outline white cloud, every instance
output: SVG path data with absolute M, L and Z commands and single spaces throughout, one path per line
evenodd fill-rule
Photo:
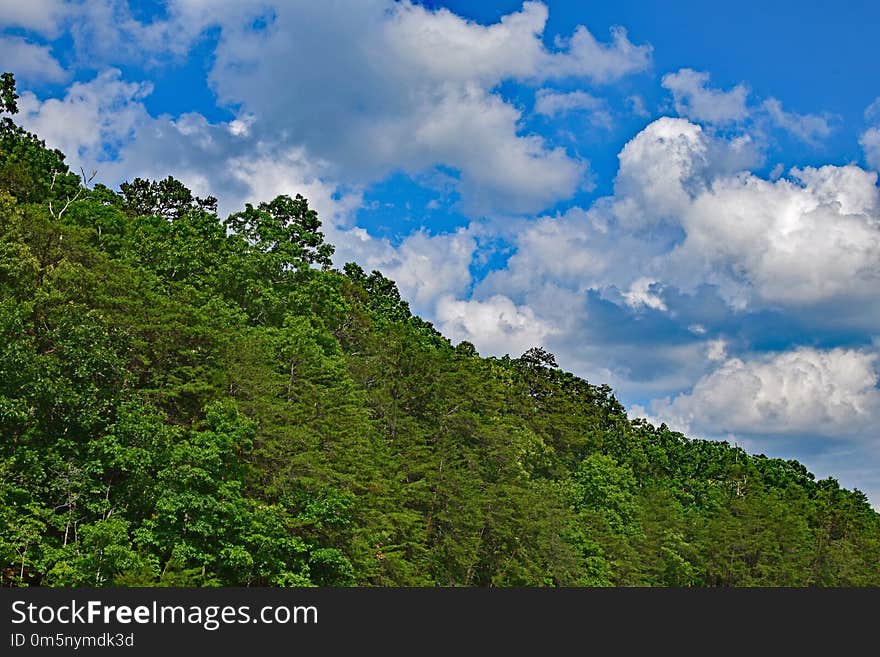
M 582 91 L 564 93 L 545 88 L 536 91 L 535 112 L 549 117 L 553 117 L 577 110 L 595 111 L 602 108 L 605 102 L 601 99 Z
M 609 45 L 601 43 L 583 26 L 578 26 L 569 40 L 559 39 L 558 44 L 568 47 L 568 52 L 553 54 L 545 68 L 545 76 L 550 77 L 585 76 L 599 83 L 613 81 L 626 75 L 647 70 L 651 64 L 652 49 L 650 45 L 636 45 L 629 41 L 626 30 L 622 27 L 613 27 L 611 31 L 612 41 Z
M 875 170 L 880 170 L 880 127 L 872 127 L 865 131 L 861 136 L 859 141 L 865 155 L 865 160 L 867 164 Z
M 165 115 L 153 118 L 142 103 L 151 90 L 150 84 L 125 82 L 118 70 L 109 69 L 90 81 L 73 83 L 61 99 L 39 100 L 33 93 L 24 92 L 19 102 L 19 122 L 45 139 L 48 145 L 62 150 L 73 169 L 98 169 L 98 181 L 113 186 L 136 177 L 161 178 L 172 175 L 183 181 L 198 195 L 220 195 L 220 214 L 237 211 L 247 202 L 269 200 L 280 194 L 303 194 L 318 211 L 329 233 L 345 229 L 352 213 L 361 205 L 361 191 L 358 187 L 341 188 L 326 177 L 326 164 L 307 155 L 302 148 L 273 145 L 249 140 L 239 121 L 213 124 L 197 113 L 188 113 L 175 118 Z
M 642 118 L 649 118 L 651 114 L 646 107 L 644 100 L 640 95 L 631 95 L 626 98 L 627 105 L 632 113 L 636 116 Z
M 769 181 L 744 170 L 749 161 L 748 145 L 721 139 L 683 119 L 661 118 L 645 128 L 622 149 L 614 195 L 596 201 L 589 209 L 573 208 L 567 212 L 498 228 L 512 244 L 513 252 L 504 267 L 491 272 L 474 287 L 477 299 L 499 294 L 531 308 L 538 316 L 558 330 L 545 341 L 564 361 L 588 378 L 604 377 L 629 395 L 688 386 L 705 374 L 707 367 L 747 348 L 747 338 L 727 339 L 730 323 L 748 328 L 766 312 L 770 318 L 782 312 L 799 323 L 799 331 L 850 328 L 876 331 L 879 314 L 876 293 L 880 276 L 880 196 L 876 174 L 853 166 L 794 169 L 786 178 Z
M 335 167 L 334 175 L 347 182 L 372 182 L 395 170 L 415 174 L 439 165 L 459 171 L 458 187 L 465 210 L 472 214 L 533 212 L 566 198 L 588 183 L 588 164 L 552 146 L 536 134 L 520 134 L 521 112 L 493 91 L 501 80 L 536 82 L 565 75 L 605 81 L 645 67 L 650 60 L 650 48 L 631 44 L 621 31 L 614 32 L 611 44 L 599 44 L 582 28 L 559 50 L 549 51 L 541 41 L 548 11 L 543 4 L 530 2 L 490 26 L 470 22 L 444 9 L 433 11 L 418 5 L 375 0 L 353 5 L 343 13 L 320 3 L 290 3 L 276 6 L 268 28 L 254 32 L 250 21 L 220 19 L 222 31 L 211 79 L 222 103 L 238 104 L 255 117 L 254 133 L 294 141 Z M 310 26 L 308 32 L 296 29 L 302 23 Z M 291 81 L 277 86 L 278 79 Z
M 524 2 L 521 10 L 502 17 L 498 23 L 486 26 L 465 20 L 446 9 L 432 11 L 405 1 L 390 10 L 392 18 L 386 23 L 387 35 L 393 51 L 430 76 L 444 80 L 480 80 L 490 86 L 507 77 L 541 80 L 565 77 L 587 78 L 600 83 L 613 81 L 626 75 L 646 70 L 651 64 L 651 46 L 631 43 L 622 27 L 611 28 L 611 43 L 601 43 L 583 26 L 578 26 L 570 39 L 557 39 L 558 50 L 550 52 L 543 45 L 542 36 L 548 16 L 547 6 L 539 2 Z
M 684 119 L 662 117 L 647 126 L 625 145 L 619 155 L 620 164 L 614 186 L 613 211 L 616 221 L 629 230 L 649 230 L 664 222 L 678 223 L 682 214 L 690 205 L 694 197 L 707 187 L 714 178 L 745 170 L 760 161 L 760 151 L 747 135 L 726 140 L 713 137 L 699 126 Z
M 877 187 L 877 174 L 853 166 L 792 169 L 789 177 L 770 181 L 738 169 L 740 149 L 706 135 L 701 128 L 682 119 L 661 118 L 648 126 L 622 149 L 614 196 L 597 202 L 589 211 L 575 209 L 561 216 L 540 218 L 513 236 L 518 249 L 505 270 L 489 275 L 494 291 L 520 295 L 548 280 L 580 291 L 620 289 L 627 305 L 661 309 L 659 298 L 650 298 L 649 291 L 663 287 L 691 293 L 704 284 L 717 286 L 730 305 L 739 308 L 780 304 L 797 308 L 844 299 L 865 301 L 874 297 L 880 277 L 880 191 Z
M 437 164 L 451 165 L 462 172 L 458 189 L 462 196 L 465 209 L 474 214 L 505 212 L 523 213 L 534 212 L 567 197 L 586 184 L 587 163 L 570 158 L 562 148 L 548 148 L 543 139 L 535 135 L 517 136 L 515 129 L 520 117 L 519 111 L 495 96 L 470 87 L 459 94 L 450 93 L 417 115 L 406 117 L 412 132 L 407 135 L 399 132 L 400 124 L 387 134 L 398 143 L 386 143 L 386 147 L 394 148 L 393 159 L 406 158 L 411 160 L 407 170 L 414 173 Z
M 594 214 L 575 208 L 558 217 L 542 217 L 516 229 L 511 235 L 516 248 L 506 267 L 489 273 L 482 285 L 484 290 L 520 296 L 531 291 L 540 290 L 544 282 L 551 282 L 569 289 L 584 290 L 596 285 L 597 281 L 607 280 L 618 265 L 627 266 L 629 253 L 624 246 L 638 246 L 635 242 L 618 233 L 610 233 Z
M 782 179 L 772 182 L 747 174 L 714 179 L 709 188 L 695 195 L 681 214 L 681 225 L 686 235 L 684 242 L 669 256 L 672 267 L 680 269 L 679 287 L 689 289 L 685 279 L 725 281 L 747 288 L 764 301 L 798 306 L 843 298 L 864 299 L 875 295 L 880 275 L 880 192 L 877 188 L 877 175 L 851 165 L 843 167 L 826 166 L 792 171 L 792 180 Z
M 21 37 L 10 36 L 12 37 L 0 36 L 0 50 L 4 58 L 2 64 L 3 70 L 13 72 L 21 79 L 36 80 L 46 80 L 52 82 L 63 81 L 68 75 L 52 55 L 49 47 L 32 43 Z
M 722 339 L 716 339 L 708 341 L 706 357 L 709 361 L 724 361 L 727 357 L 727 343 Z
M 69 87 L 64 98 L 41 101 L 31 92 L 22 93 L 19 103 L 20 123 L 66 154 L 70 163 L 93 165 L 110 159 L 110 150 L 116 150 L 129 141 L 136 127 L 149 118 L 140 101 L 151 92 L 151 85 L 124 82 L 119 71 L 111 68 L 89 82 L 76 82 Z
M 677 113 L 697 121 L 713 124 L 727 124 L 745 120 L 749 113 L 746 104 L 748 90 L 742 83 L 727 91 L 707 87 L 710 77 L 708 73 L 700 72 L 688 68 L 684 68 L 675 73 L 664 75 L 661 85 L 672 93 Z
M 440 167 L 453 170 L 463 209 L 471 215 L 536 212 L 590 186 L 588 163 L 534 134 L 522 134 L 521 111 L 494 91 L 506 79 L 534 84 L 567 76 L 604 83 L 649 67 L 651 46 L 633 44 L 621 28 L 613 29 L 610 42 L 600 42 L 582 25 L 550 49 L 543 42 L 548 9 L 539 2 L 525 2 L 522 8 L 487 26 L 469 21 L 445 9 L 431 10 L 408 1 L 372 0 L 347 5 L 344 11 L 333 5 L 302 1 L 242 0 L 169 0 L 161 14 L 147 22 L 138 19 L 126 0 L 75 1 L 53 4 L 58 20 L 72 36 L 79 61 L 95 65 L 136 60 L 149 66 L 186 53 L 207 29 L 218 28 L 218 38 L 210 81 L 221 103 L 235 107 L 240 114 L 226 129 L 257 142 L 274 142 L 286 153 L 299 149 L 328 166 L 323 174 L 344 185 L 361 186 L 400 171 L 414 175 Z M 599 109 L 591 116 L 596 124 L 607 123 L 608 114 Z
M 476 248 L 476 241 L 467 229 L 462 228 L 452 233 L 430 235 L 421 229 L 404 239 L 398 248 L 375 253 L 359 261 L 366 267 L 379 269 L 387 276 L 395 281 L 418 314 L 433 314 L 436 302 L 442 297 L 450 295 L 463 295 L 471 283 L 470 265 Z
M 726 434 L 797 434 L 843 438 L 873 438 L 873 429 L 880 418 L 880 391 L 876 386 L 878 378 L 876 353 L 840 348 L 825 351 L 803 347 L 794 350 L 744 359 L 728 358 L 716 369 L 699 380 L 690 391 L 671 398 L 655 400 L 649 408 L 652 419 L 682 431 L 720 438 Z
M 538 77 L 541 64 L 551 57 L 545 50 L 540 40 L 548 15 L 547 7 L 537 2 L 526 2 L 520 11 L 503 16 L 498 23 L 486 26 L 466 20 L 446 9 L 433 11 L 405 1 L 396 7 L 387 3 L 374 3 L 375 6 L 385 6 L 389 18 L 382 18 L 380 14 L 371 12 L 378 19 L 382 45 L 395 60 L 406 60 L 410 72 L 418 72 L 436 81 L 479 81 L 488 86 L 496 84 L 505 77 Z
M 32 30 L 50 37 L 56 35 L 60 26 L 60 21 L 65 11 L 63 0 L 28 0 L 24 1 L 10 0 L 8 1 L 0 2 L 0 26 L 11 26 Z
M 555 327 L 538 317 L 530 307 L 517 305 L 506 296 L 495 295 L 485 300 L 457 300 L 450 296 L 442 297 L 438 303 L 436 313 L 439 330 L 454 341 L 466 340 L 472 342 L 478 350 L 496 354 L 508 354 L 518 356 L 531 347 L 543 344 L 547 337 L 556 332 Z
M 806 143 L 814 144 L 830 135 L 832 130 L 828 117 L 811 114 L 799 114 L 785 111 L 780 101 L 774 98 L 769 98 L 761 105 L 776 125 L 789 132 Z
M 238 0 L 169 0 L 163 13 L 149 22 L 139 21 L 125 0 L 97 0 L 53 5 L 73 39 L 79 60 L 92 66 L 136 60 L 149 66 L 186 53 L 207 28 L 220 28 L 210 81 L 221 102 L 238 108 L 241 114 L 227 128 L 254 141 L 275 142 L 286 152 L 299 149 L 328 165 L 325 174 L 346 185 L 366 185 L 399 170 L 414 175 L 440 166 L 455 170 L 463 209 L 470 214 L 535 212 L 589 186 L 589 163 L 545 142 L 538 134 L 521 134 L 521 112 L 493 90 L 504 79 L 536 83 L 568 76 L 605 83 L 650 66 L 651 46 L 633 44 L 622 29 L 615 28 L 608 43 L 599 42 L 582 26 L 566 41 L 549 50 L 542 39 L 549 11 L 543 3 L 529 2 L 489 26 L 469 21 L 445 9 L 431 10 L 408 1 L 368 0 L 340 7 L 304 1 Z M 601 122 L 606 116 L 596 111 L 594 119 Z
M 705 186 L 705 173 L 709 166 L 709 140 L 705 138 L 702 128 L 685 120 L 664 117 L 651 123 L 625 145 L 619 156 L 620 165 L 615 183 L 618 219 L 627 227 L 649 226 L 664 218 L 677 217 L 688 206 L 695 186 Z
M 244 203 L 256 200 L 270 200 L 281 194 L 293 195 L 301 194 L 308 199 L 310 207 L 316 210 L 325 226 L 324 230 L 329 242 L 335 227 L 344 228 L 362 201 L 361 190 L 353 189 L 341 195 L 339 187 L 322 177 L 322 167 L 320 162 L 311 161 L 301 149 L 290 149 L 282 151 L 260 147 L 255 153 L 244 153 L 231 158 L 223 165 L 234 179 L 242 183 L 241 191 L 235 200 L 225 199 L 230 209 L 243 207 Z M 211 184 L 216 185 L 218 175 L 214 174 Z
M 675 73 L 665 74 L 660 84 L 672 93 L 676 112 L 681 116 L 707 125 L 728 126 L 760 118 L 790 133 L 806 143 L 814 145 L 832 133 L 832 117 L 828 115 L 802 114 L 786 111 L 781 101 L 772 97 L 761 102 L 759 114 L 755 114 L 748 106 L 749 89 L 742 83 L 727 91 L 709 87 L 710 73 L 684 68 Z
M 578 112 L 585 113 L 589 122 L 594 126 L 609 129 L 613 126 L 613 120 L 604 100 L 582 91 L 576 91 L 565 93 L 559 92 L 549 89 L 540 89 L 536 94 L 534 109 L 535 113 L 553 118 L 572 112 Z
M 748 161 L 748 149 L 712 138 L 686 120 L 662 118 L 648 126 L 624 147 L 607 223 L 606 234 L 598 242 L 604 252 L 637 254 L 639 259 L 633 263 L 624 255 L 627 267 L 608 268 L 613 278 L 593 282 L 628 289 L 639 276 L 690 292 L 703 282 L 719 286 L 732 305 L 765 302 L 799 306 L 843 298 L 866 298 L 873 295 L 880 275 L 880 192 L 877 188 L 877 175 L 854 166 L 793 169 L 789 179 L 766 180 L 741 170 Z M 627 242 L 634 236 L 645 242 L 638 248 Z
M 637 308 L 643 306 L 657 310 L 665 311 L 669 310 L 663 300 L 655 290 L 658 287 L 657 282 L 645 277 L 641 277 L 634 281 L 631 285 L 629 290 L 622 295 L 627 305 L 633 308 Z
M 864 111 L 864 115 L 867 120 L 872 121 L 876 120 L 880 120 L 880 97 L 877 97 Z
M 222 15 L 227 20 L 252 21 L 268 9 L 262 1 L 214 0 L 207 2 L 200 0 L 168 0 L 162 3 L 164 12 L 148 22 L 142 22 L 133 12 L 130 0 L 66 0 L 63 9 L 63 27 L 72 35 L 74 50 L 80 61 L 91 68 L 102 65 L 116 66 L 134 61 L 142 65 L 155 66 L 164 63 L 168 57 L 180 57 L 186 54 L 207 28 L 216 24 L 217 16 Z

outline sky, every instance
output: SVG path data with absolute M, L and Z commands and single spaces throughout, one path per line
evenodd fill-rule
M 0 69 L 15 72 L 21 96 L 18 120 L 111 188 L 135 177 L 178 177 L 199 194 L 217 196 L 223 215 L 279 194 L 302 193 L 319 212 L 339 266 L 350 260 L 395 279 L 414 310 L 455 342 L 468 339 L 484 355 L 519 355 L 531 346 L 544 345 L 564 368 L 597 383 L 610 383 L 629 412 L 694 436 L 727 440 L 755 453 L 798 459 L 820 477 L 834 476 L 846 487 L 860 489 L 880 509 L 880 188 L 879 2 L 788 1 L 713 3 L 691 1 L 397 2 L 390 0 L 151 0 L 0 0 Z

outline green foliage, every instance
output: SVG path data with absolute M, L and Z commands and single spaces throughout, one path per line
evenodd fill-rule
M 0 73 L 0 113 L 16 114 L 18 112 L 17 101 L 19 97 L 15 88 L 15 79 L 13 74 L 9 72 Z
M 316 212 L 309 208 L 305 198 L 298 194 L 294 198 L 284 195 L 279 196 L 269 203 L 261 203 L 256 207 L 248 203 L 244 211 L 231 215 L 226 223 L 227 227 L 246 240 L 249 247 L 248 252 L 261 255 L 269 268 L 268 273 L 275 275 L 290 268 L 300 268 L 315 263 L 328 268 L 334 250 L 332 246 L 323 242 L 323 235 L 320 231 L 320 222 Z
M 170 176 L 161 181 L 153 181 L 137 178 L 130 182 L 124 182 L 120 185 L 121 197 L 121 207 L 129 214 L 135 216 L 157 216 L 170 222 L 181 218 L 191 211 L 201 211 L 209 213 L 216 213 L 217 201 L 215 197 L 198 198 L 181 182 Z
M 454 347 L 427 322 L 414 316 L 392 280 L 351 263 L 333 271 L 317 215 L 302 196 L 280 196 L 220 220 L 214 198 L 199 199 L 178 180 L 134 180 L 115 191 L 69 174 L 63 156 L 4 117 L 0 126 L 0 584 L 22 586 L 344 586 L 356 585 L 545 586 L 877 586 L 880 581 L 880 519 L 862 494 L 814 477 L 798 462 L 750 455 L 725 443 L 691 440 L 664 427 L 630 420 L 608 386 L 592 384 L 559 368 L 553 355 L 537 346 L 518 358 L 481 358 L 469 342 Z M 14 78 L 0 76 L 0 111 L 15 113 Z

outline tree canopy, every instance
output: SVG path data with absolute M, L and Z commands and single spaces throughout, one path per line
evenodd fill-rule
M 751 455 L 726 443 L 690 439 L 668 428 L 630 419 L 610 388 L 567 373 L 539 344 L 518 357 L 481 357 L 471 343 L 453 344 L 411 311 L 392 280 L 351 263 L 336 271 L 316 213 L 302 196 L 279 196 L 221 219 L 214 197 L 199 198 L 179 180 L 131 180 L 115 191 L 70 173 L 63 155 L 15 124 L 15 78 L 4 73 L 0 85 L 0 207 L 0 583 L 13 586 L 414 585 L 509 586 L 853 586 L 880 585 L 880 519 L 863 494 L 815 477 L 797 462 Z

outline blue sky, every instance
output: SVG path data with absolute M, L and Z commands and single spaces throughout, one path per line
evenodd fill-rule
M 832 475 L 880 502 L 880 389 L 880 189 L 880 93 L 877 3 L 741 2 L 708 7 L 704 2 L 456 2 L 204 0 L 33 0 L 27 3 L 0 2 L 0 68 L 16 71 L 22 97 L 20 120 L 110 186 L 136 176 L 177 176 L 199 193 L 219 196 L 222 213 L 283 193 L 303 193 L 319 211 L 339 264 L 351 259 L 395 278 L 415 309 L 454 340 L 471 340 L 482 354 L 517 354 L 538 343 L 556 353 L 559 364 L 595 382 L 610 382 L 631 411 L 698 436 L 731 440 L 754 452 L 799 459 L 820 476 Z

